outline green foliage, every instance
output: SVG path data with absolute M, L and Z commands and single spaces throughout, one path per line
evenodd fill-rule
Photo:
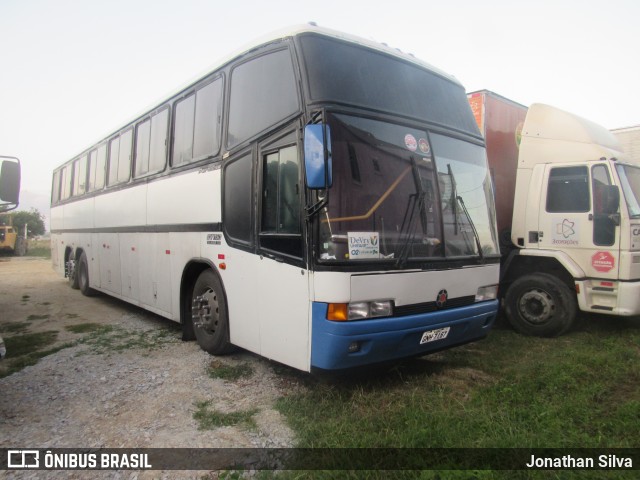
M 234 381 L 243 378 L 250 377 L 253 373 L 253 368 L 248 364 L 244 362 L 236 364 L 227 364 L 217 360 L 212 360 L 208 368 L 207 372 L 210 378 L 218 378 L 229 381 Z
M 17 372 L 28 366 L 35 365 L 39 359 L 71 346 L 71 344 L 65 344 L 49 348 L 57 340 L 58 331 L 49 331 L 33 333 L 20 333 L 24 330 L 19 328 L 17 323 L 1 325 L 7 335 L 3 338 L 7 349 L 7 356 L 0 364 L 0 379 Z M 8 332 L 17 334 L 12 336 L 8 336 Z M 7 325 L 11 325 L 8 329 L 4 329 Z
M 45 232 L 44 216 L 36 209 L 31 209 L 31 211 L 18 211 L 11 214 L 13 226 L 20 234 L 24 231 L 25 223 L 27 226 L 27 233 L 29 238 L 36 236 L 43 235 Z
M 208 401 L 196 402 L 196 411 L 193 416 L 198 423 L 198 430 L 211 430 L 219 427 L 228 426 L 232 426 L 242 424 L 251 428 L 257 427 L 252 417 L 259 411 L 254 409 L 243 411 L 239 411 L 227 413 L 223 413 L 217 410 L 210 408 L 212 402 Z

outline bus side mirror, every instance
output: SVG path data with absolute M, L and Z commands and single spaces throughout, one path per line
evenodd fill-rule
M 329 188 L 332 184 L 332 166 L 331 153 L 330 132 L 329 125 L 315 124 L 305 126 L 304 143 L 305 169 L 307 188 L 317 190 Z
M 0 157 L 0 201 L 4 203 L 0 203 L 0 211 L 6 211 L 17 207 L 19 201 L 20 181 L 20 164 L 17 158 L 9 157 Z

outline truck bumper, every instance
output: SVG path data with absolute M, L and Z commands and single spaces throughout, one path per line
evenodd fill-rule
M 576 283 L 579 287 L 580 293 L 578 296 L 579 306 L 582 311 L 623 316 L 640 316 L 640 281 L 606 281 L 587 279 Z
M 488 335 L 496 317 L 499 305 L 498 300 L 478 303 L 473 305 L 430 313 L 406 316 L 345 322 L 338 322 L 326 320 L 328 304 L 314 301 L 312 310 L 311 369 L 337 370 L 427 354 L 483 338 Z M 450 326 L 448 337 L 420 345 L 421 337 L 425 332 Z

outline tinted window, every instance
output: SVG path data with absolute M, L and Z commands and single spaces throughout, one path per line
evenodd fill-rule
M 151 133 L 151 120 L 149 119 L 138 125 L 136 131 L 136 163 L 135 175 L 138 176 L 145 174 L 149 171 L 149 145 Z
M 113 185 L 117 183 L 118 162 L 119 152 L 120 138 L 116 137 L 110 141 L 109 146 L 109 161 L 108 184 Z
M 118 160 L 118 171 L 117 175 L 118 183 L 125 182 L 130 179 L 131 161 L 131 155 L 133 139 L 133 131 L 130 129 L 121 135 L 120 140 L 120 146 Z
M 71 167 L 72 166 L 68 165 L 63 168 L 62 173 L 61 183 L 62 195 L 62 200 L 68 199 L 71 195 Z
M 175 113 L 174 137 L 173 154 L 173 165 L 178 165 L 188 163 L 193 157 L 193 136 L 194 124 L 195 102 L 195 94 L 175 104 Z
M 178 165 L 200 160 L 216 155 L 220 147 L 220 133 L 222 110 L 222 89 L 223 83 L 221 77 L 215 81 L 197 90 L 195 94 L 190 96 L 176 104 L 175 111 L 173 158 L 173 165 Z
M 305 35 L 300 38 L 307 74 L 311 98 L 315 101 L 332 101 L 365 107 L 385 112 L 390 112 L 448 126 L 452 128 L 478 135 L 479 131 L 473 116 L 463 87 L 437 74 L 419 66 L 381 52 L 316 35 Z
M 252 157 L 250 153 L 226 165 L 224 173 L 224 204 L 223 220 L 225 229 L 227 233 L 232 239 L 245 244 L 250 244 L 253 238 L 251 225 L 252 200 Z
M 587 212 L 590 208 L 589 194 L 588 175 L 587 167 L 581 166 L 577 167 L 563 167 L 553 168 L 550 173 L 547 195 L 546 208 L 547 212 L 554 213 L 568 213 Z
M 229 122 L 228 147 L 231 148 L 250 138 L 289 116 L 298 110 L 298 97 L 295 78 L 290 54 L 288 50 L 282 50 L 255 58 L 235 68 L 232 73 L 231 84 Z
M 136 131 L 136 176 L 140 176 L 159 171 L 164 168 L 166 159 L 166 152 L 168 117 L 168 110 L 162 110 L 161 112 L 153 116 L 137 126 Z
M 108 145 L 104 144 L 97 148 L 97 154 L 96 165 L 94 173 L 94 189 L 97 190 L 104 188 L 105 184 L 105 172 L 106 166 L 107 146 Z
M 149 172 L 155 172 L 163 170 L 166 164 L 166 158 L 167 146 L 169 110 L 165 109 L 155 115 L 151 119 L 150 153 L 149 168 Z
M 221 105 L 222 89 L 222 80 L 220 79 L 197 91 L 196 96 L 195 123 L 194 127 L 193 154 L 194 159 L 199 159 L 217 154 L 220 146 Z
M 57 203 L 60 199 L 60 171 L 56 171 L 53 176 L 52 193 L 52 204 L 53 204 Z

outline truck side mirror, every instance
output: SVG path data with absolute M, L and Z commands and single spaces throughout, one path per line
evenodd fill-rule
M 0 211 L 6 211 L 17 207 L 19 201 L 20 181 L 20 164 L 18 159 L 11 157 L 0 157 L 0 202 Z
M 618 187 L 614 185 L 607 185 L 603 191 L 603 214 L 614 214 L 618 212 L 620 203 L 620 192 Z
M 314 124 L 305 126 L 304 141 L 305 171 L 307 187 L 311 189 L 319 190 L 329 188 L 332 184 L 332 170 L 331 147 L 329 126 L 321 124 Z

